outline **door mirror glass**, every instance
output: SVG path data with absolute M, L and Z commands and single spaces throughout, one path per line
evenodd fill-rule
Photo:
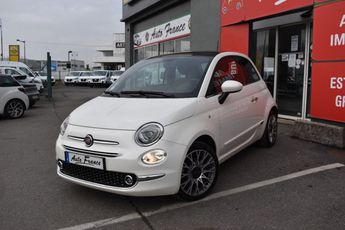
M 242 83 L 239 82 L 234 80 L 228 80 L 224 82 L 221 86 L 222 92 L 225 93 L 235 93 L 241 91 L 243 87 Z

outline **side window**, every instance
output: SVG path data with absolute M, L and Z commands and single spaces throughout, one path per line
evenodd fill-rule
M 250 61 L 245 58 L 241 57 L 237 57 L 238 61 L 237 62 L 241 65 L 243 66 L 245 73 L 244 71 L 244 76 L 246 79 L 247 84 L 253 83 L 260 80 L 260 78 L 256 71 L 254 67 L 250 62 Z
M 18 82 L 15 81 L 12 77 L 8 76 L 0 76 L 0 87 L 9 87 L 20 86 Z
M 245 58 L 238 56 L 229 56 L 221 59 L 216 66 L 210 82 L 206 96 L 208 97 L 220 94 L 222 93 L 221 86 L 225 81 L 230 80 L 235 80 L 243 84 L 243 86 L 257 81 L 260 79 L 255 69 L 249 61 Z

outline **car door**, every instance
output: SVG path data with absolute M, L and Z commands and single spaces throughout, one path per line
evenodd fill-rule
M 254 121 L 252 113 L 256 110 L 253 107 L 254 102 L 253 98 L 255 94 L 255 90 L 250 86 L 252 82 L 248 79 L 248 75 L 242 57 L 233 55 L 231 56 L 227 56 L 220 59 L 216 66 L 211 79 L 207 94 L 207 96 L 211 101 L 212 97 L 215 103 L 218 103 L 217 113 L 219 121 L 220 147 L 220 159 L 229 157 L 242 147 L 247 145 L 250 141 L 255 131 L 253 131 L 255 121 Z M 222 83 L 228 80 L 235 80 L 243 84 L 243 89 L 239 92 L 230 94 L 222 105 L 214 100 L 214 97 L 218 98 L 222 94 L 221 87 Z

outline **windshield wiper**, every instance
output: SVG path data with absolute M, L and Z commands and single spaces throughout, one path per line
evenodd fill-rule
M 173 98 L 176 96 L 173 94 L 168 93 L 153 91 L 144 91 L 140 90 L 138 91 L 121 91 L 121 94 L 136 94 L 144 96 L 149 96 L 149 95 L 166 97 L 167 98 Z
M 109 91 L 104 91 L 104 94 L 114 96 L 121 97 L 120 93 Z

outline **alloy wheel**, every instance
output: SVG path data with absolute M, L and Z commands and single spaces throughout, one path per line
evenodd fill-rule
M 268 121 L 268 127 L 267 125 L 268 131 L 268 139 L 270 143 L 275 143 L 275 142 L 277 138 L 277 130 L 278 126 L 277 122 L 277 118 L 275 114 L 271 114 Z
M 201 196 L 209 190 L 213 184 L 216 177 L 216 169 L 217 165 L 215 159 L 210 152 L 203 149 L 198 149 L 192 151 L 188 153 L 185 159 L 182 170 L 181 183 L 180 190 L 181 188 L 182 192 L 191 197 L 196 197 Z
M 11 100 L 7 106 L 7 113 L 10 118 L 18 118 L 22 116 L 24 112 L 24 104 L 17 100 Z

